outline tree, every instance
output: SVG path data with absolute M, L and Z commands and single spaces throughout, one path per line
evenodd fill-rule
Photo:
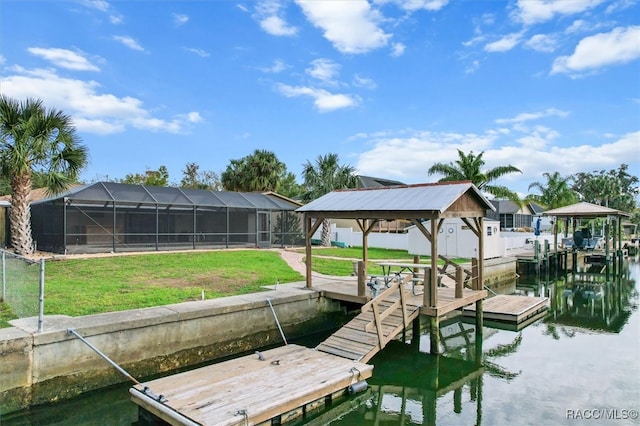
M 296 182 L 296 178 L 294 174 L 290 172 L 285 171 L 281 177 L 280 182 L 278 193 L 292 199 L 297 199 L 301 197 L 304 191 L 304 187 Z
M 462 151 L 458 149 L 458 160 L 449 164 L 439 163 L 433 164 L 428 170 L 428 175 L 437 174 L 441 174 L 445 176 L 438 181 L 441 182 L 460 181 L 469 180 L 479 189 L 492 195 L 497 198 L 504 198 L 516 202 L 519 206 L 521 203 L 519 197 L 516 193 L 503 186 L 490 185 L 490 183 L 503 176 L 510 173 L 522 173 L 519 169 L 511 165 L 501 166 L 485 171 L 480 170 L 485 164 L 483 158 L 484 151 L 476 156 L 471 152 L 465 155 Z
M 285 164 L 280 161 L 273 152 L 265 150 L 260 150 L 256 149 L 254 153 L 239 159 L 232 159 L 226 169 L 221 176 L 221 181 L 225 190 L 232 191 L 258 192 L 272 191 L 277 192 L 279 188 L 281 178 L 286 170 Z
M 217 173 L 212 171 L 199 171 L 199 165 L 195 163 L 187 163 L 183 172 L 183 177 L 180 184 L 183 188 L 218 190 L 222 189 L 222 184 Z
M 353 188 L 357 187 L 357 177 L 354 175 L 355 169 L 350 166 L 340 164 L 337 154 L 331 153 L 324 156 L 318 156 L 314 165 L 308 161 L 303 165 L 303 175 L 305 192 L 302 195 L 303 201 L 310 201 L 320 197 L 334 190 L 340 189 Z M 328 219 L 324 219 L 322 225 L 321 242 L 323 246 L 330 246 L 330 235 L 329 228 L 330 224 Z
M 547 180 L 546 184 L 538 182 L 534 182 L 529 185 L 528 190 L 535 189 L 540 191 L 541 195 L 533 194 L 528 195 L 526 199 L 537 203 L 548 209 L 553 209 L 576 203 L 578 200 L 578 194 L 572 189 L 570 184 L 573 178 L 572 176 L 562 177 L 558 172 L 548 173 L 546 172 L 542 174 Z
M 0 174 L 10 180 L 12 204 L 10 211 L 11 244 L 19 255 L 32 255 L 35 249 L 31 232 L 31 215 L 28 197 L 31 190 L 34 174 L 41 174 L 42 182 L 48 194 L 60 193 L 77 180 L 79 173 L 87 163 L 88 152 L 86 147 L 82 145 L 69 116 L 55 109 L 46 109 L 41 100 L 29 99 L 22 102 L 0 95 Z
M 637 176 L 630 175 L 628 172 L 628 165 L 623 164 L 616 170 L 613 169 L 608 171 L 603 170 L 586 173 L 577 173 L 575 176 L 574 190 L 579 193 L 584 201 L 631 213 L 637 206 L 635 199 L 640 194 L 640 190 L 638 186 L 639 180 Z
M 155 186 L 165 187 L 168 186 L 169 174 L 165 165 L 161 165 L 158 170 L 152 170 L 148 169 L 142 174 L 127 174 L 124 178 L 119 181 L 121 183 L 138 185 Z

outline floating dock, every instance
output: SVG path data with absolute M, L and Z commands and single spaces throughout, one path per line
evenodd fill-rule
M 284 423 L 305 415 L 308 411 L 324 408 L 325 403 L 346 394 L 351 387 L 371 377 L 373 366 L 357 362 L 301 346 L 292 344 L 250 355 L 151 381 L 131 388 L 130 392 L 132 401 L 152 415 L 172 425 L 267 425 Z M 145 392 L 145 387 L 152 392 Z
M 498 295 L 484 300 L 483 311 L 484 319 L 489 320 L 503 321 L 518 324 L 543 312 L 548 309 L 549 301 L 548 297 L 536 297 L 516 295 Z M 463 309 L 463 315 L 468 316 L 475 316 L 475 305 L 469 305 Z

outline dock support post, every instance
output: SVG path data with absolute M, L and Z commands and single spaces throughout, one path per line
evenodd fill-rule
M 462 298 L 463 296 L 463 276 L 464 272 L 462 268 L 463 267 L 458 266 L 456 267 L 455 278 L 455 298 Z
M 430 318 L 430 353 L 435 355 L 440 353 L 440 344 L 439 323 L 439 319 L 436 315 Z
M 421 317 L 419 314 L 412 322 L 412 337 L 411 344 L 413 348 L 417 351 L 419 351 L 420 344 L 421 326 L 420 328 L 421 322 Z
M 363 261 L 358 261 L 357 266 L 357 280 L 358 296 L 361 297 L 365 296 L 366 291 L 365 282 L 365 275 L 366 275 L 364 263 Z
M 483 300 L 477 300 L 476 303 L 476 322 L 475 326 L 476 354 L 476 362 L 481 362 L 482 354 L 483 325 Z

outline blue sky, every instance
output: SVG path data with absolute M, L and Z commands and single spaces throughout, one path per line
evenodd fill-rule
M 557 171 L 564 175 L 629 165 L 631 174 L 640 175 L 640 4 L 634 0 L 569 0 L 473 1 L 423 0 L 104 1 L 100 0 L 56 1 L 6 0 L 0 3 L 0 93 L 20 99 L 36 97 L 72 116 L 83 142 L 89 147 L 90 161 L 82 179 L 118 178 L 166 165 L 172 182 L 179 182 L 185 165 L 191 161 L 220 174 L 230 162 L 262 148 L 273 152 L 301 182 L 302 165 L 332 151 L 361 174 L 415 183 L 437 181 L 426 172 L 433 163 L 456 160 L 458 150 L 484 154 L 487 168 L 511 163 L 524 172 L 498 181 L 525 195 L 530 182 L 546 182 L 541 173 Z

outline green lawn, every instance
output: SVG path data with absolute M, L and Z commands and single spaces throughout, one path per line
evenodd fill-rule
M 3 303 L 0 303 L 0 328 L 8 327 L 10 326 L 8 322 L 8 321 L 16 318 L 16 317 L 7 304 Z
M 290 268 L 277 252 L 254 250 L 148 254 L 71 260 L 51 261 L 46 263 L 46 283 L 45 314 L 63 314 L 75 316 L 163 305 L 201 299 L 203 292 L 206 299 L 262 291 L 262 286 L 281 282 L 303 281 L 304 277 Z
M 304 281 L 305 277 L 292 269 L 275 251 L 249 249 L 176 253 L 159 253 L 78 259 L 66 259 L 47 261 L 45 269 L 45 314 L 59 314 L 76 316 L 156 306 L 195 300 L 206 299 L 263 291 L 263 286 L 273 284 L 277 281 L 281 283 Z M 353 261 L 362 258 L 362 248 L 325 248 L 313 247 L 313 271 L 328 275 L 349 276 L 353 271 Z M 380 267 L 374 263 L 386 260 L 411 262 L 414 258 L 405 251 L 377 249 L 368 250 L 369 258 L 367 272 L 370 276 L 380 274 Z M 7 326 L 7 321 L 16 316 L 7 305 L 0 305 L 0 327 Z M 426 263 L 429 257 L 423 257 L 420 262 Z M 33 283 L 37 287 L 37 277 Z

